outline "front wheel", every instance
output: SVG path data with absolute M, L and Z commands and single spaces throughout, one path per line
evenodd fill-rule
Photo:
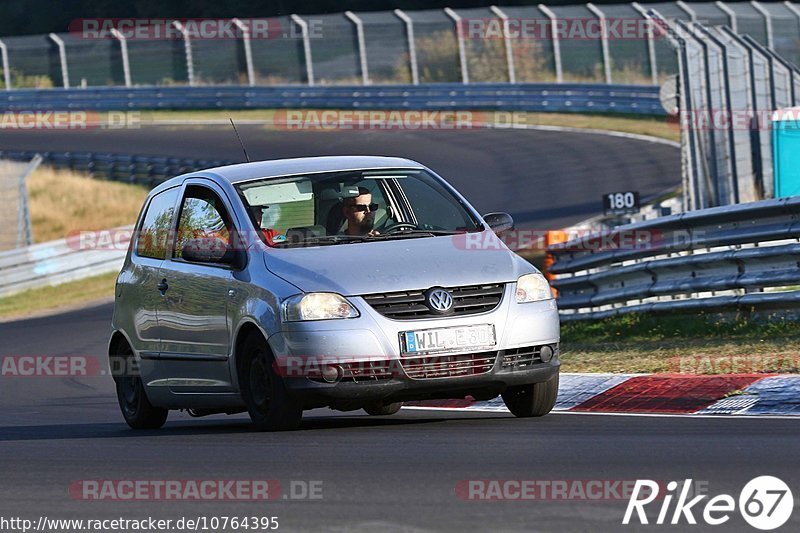
M 282 380 L 273 369 L 273 360 L 266 342 L 260 335 L 252 335 L 245 340 L 241 354 L 242 360 L 241 372 L 239 377 L 242 397 L 255 428 L 260 431 L 279 431 L 296 429 L 299 425 L 302 417 L 302 407 L 294 400 L 290 396 Z
M 384 416 L 396 414 L 401 408 L 404 402 L 396 402 L 385 404 L 382 402 L 375 402 L 364 407 L 364 411 L 373 416 Z
M 503 401 L 511 413 L 517 417 L 537 417 L 545 415 L 551 411 L 555 404 L 557 397 L 559 385 L 559 375 L 557 374 L 544 382 L 520 386 L 510 387 L 502 394 Z
M 138 371 L 133 353 L 130 347 L 125 346 L 118 355 L 120 361 L 124 366 L 121 375 L 115 377 L 117 397 L 124 419 L 132 429 L 157 429 L 164 425 L 168 416 L 168 410 L 153 406 L 149 401 L 146 395 L 143 383 Z

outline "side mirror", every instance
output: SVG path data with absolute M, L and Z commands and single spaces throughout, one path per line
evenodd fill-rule
M 228 249 L 227 244 L 221 239 L 213 237 L 207 238 L 196 238 L 187 240 L 182 247 L 182 258 L 187 261 L 191 262 L 208 263 L 229 263 L 230 254 L 226 256 Z
M 484 222 L 497 234 L 512 230 L 515 228 L 513 219 L 508 213 L 496 212 L 494 213 L 490 213 L 483 216 Z

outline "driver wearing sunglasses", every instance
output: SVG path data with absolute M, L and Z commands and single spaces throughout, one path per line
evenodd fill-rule
M 347 223 L 346 227 L 343 232 L 344 234 L 361 236 L 366 235 L 376 235 L 380 234 L 374 228 L 374 221 L 375 213 L 379 206 L 377 203 L 372 203 L 372 196 L 368 189 L 359 186 L 359 195 L 355 197 L 343 198 L 343 213 Z

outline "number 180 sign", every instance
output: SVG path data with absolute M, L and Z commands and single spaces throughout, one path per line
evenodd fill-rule
M 640 199 L 638 191 L 626 191 L 609 193 L 603 195 L 604 214 L 608 215 L 634 213 L 639 211 L 640 207 Z

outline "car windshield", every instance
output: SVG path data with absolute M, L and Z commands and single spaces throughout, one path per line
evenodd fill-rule
M 273 247 L 318 246 L 448 235 L 482 230 L 483 226 L 441 180 L 423 170 L 413 169 L 385 170 L 381 169 L 327 173 L 248 181 L 237 185 L 238 192 L 264 242 Z

